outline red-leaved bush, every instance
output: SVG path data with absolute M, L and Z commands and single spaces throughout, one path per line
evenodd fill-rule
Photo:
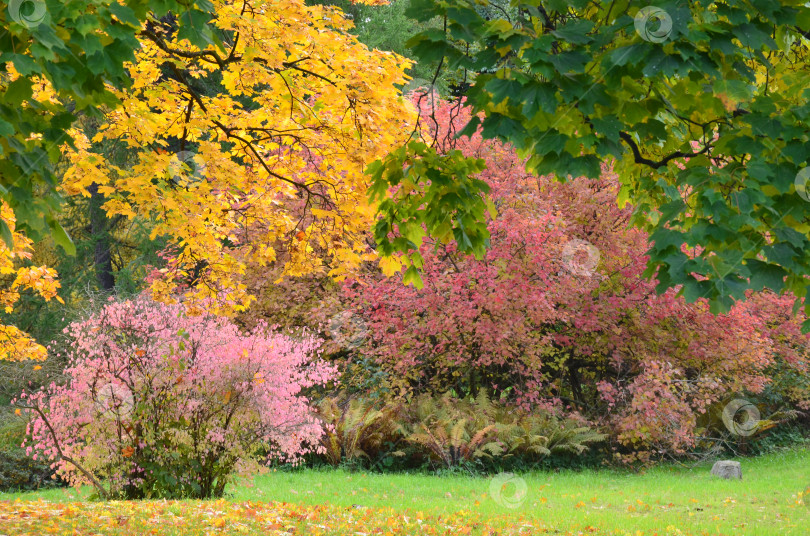
M 459 254 L 454 243 L 427 243 L 420 249 L 425 260 L 422 289 L 402 285 L 402 277 L 387 278 L 372 272 L 344 286 L 348 306 L 362 311 L 373 335 L 362 351 L 387 371 L 390 383 L 404 392 L 453 392 L 464 397 L 485 389 L 525 409 L 544 407 L 580 415 L 605 427 L 625 452 L 680 453 L 693 446 L 702 433 L 699 422 L 722 401 L 739 392 L 762 393 L 769 385 L 771 369 L 778 363 L 802 376 L 808 369 L 808 338 L 797 330 L 802 320 L 790 314 L 791 299 L 761 291 L 726 314 L 713 315 L 704 299 L 689 303 L 672 291 L 658 296 L 655 281 L 645 277 L 648 234 L 630 227 L 631 208 L 619 208 L 615 202 L 620 183 L 607 164 L 598 180 L 571 177 L 563 184 L 550 177 L 529 175 L 511 147 L 476 136 L 455 139 L 450 135 L 469 118 L 465 109 L 443 104 L 424 116 L 429 134 L 467 155 L 485 159 L 488 169 L 479 177 L 489 183 L 499 215 L 489 223 L 491 246 L 482 260 Z M 793 389 L 790 401 L 800 407 L 810 402 L 810 390 Z
M 212 316 L 188 316 L 183 305 L 164 305 L 142 297 L 131 301 L 110 301 L 89 319 L 70 325 L 65 331 L 69 340 L 67 381 L 25 396 L 20 403 L 32 409 L 34 417 L 29 427 L 28 453 L 53 460 L 59 474 L 73 484 L 91 483 L 106 497 L 209 497 L 221 495 L 234 474 L 249 474 L 261 469 L 262 458 L 293 460 L 316 448 L 322 429 L 301 391 L 330 381 L 336 371 L 317 359 L 317 343 L 312 339 L 297 340 L 270 332 L 264 324 L 245 334 L 229 320 Z

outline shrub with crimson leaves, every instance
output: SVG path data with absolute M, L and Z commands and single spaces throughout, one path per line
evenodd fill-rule
M 518 154 L 511 146 L 474 135 L 458 137 L 454 135 L 469 119 L 469 109 L 441 102 L 431 109 L 423 100 L 423 135 L 436 139 L 443 151 L 455 150 L 487 162 L 479 178 L 488 184 L 498 215 L 487 223 L 492 244 L 480 260 L 460 253 L 455 240 L 439 241 L 424 240 L 421 245 L 423 289 L 404 284 L 401 273 L 388 278 L 369 270 L 344 286 L 346 306 L 362 312 L 371 333 L 364 352 L 384 370 L 393 390 L 403 393 L 452 393 L 474 397 L 483 389 L 526 410 L 550 409 L 568 416 L 581 416 L 608 431 L 619 456 L 627 460 L 648 460 L 651 455 L 684 454 L 718 430 L 705 430 L 698 422 L 732 393 L 755 397 L 767 387 L 776 388 L 785 403 L 801 409 L 810 404 L 810 390 L 794 381 L 784 386 L 774 385 L 771 372 L 776 365 L 786 378 L 804 375 L 810 368 L 810 338 L 800 332 L 802 315 L 791 315 L 792 298 L 763 290 L 734 305 L 728 313 L 715 315 L 704 298 L 678 295 L 677 290 L 656 293 L 657 280 L 644 272 L 652 237 L 629 226 L 633 210 L 615 204 L 621 182 L 607 163 L 600 178 L 568 177 L 564 184 L 553 177 L 528 174 Z M 695 255 L 700 249 L 677 245 Z

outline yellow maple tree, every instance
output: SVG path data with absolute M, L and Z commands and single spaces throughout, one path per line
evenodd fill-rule
M 170 262 L 152 282 L 152 294 L 164 300 L 183 290 L 191 302 L 205 301 L 214 312 L 227 313 L 243 310 L 253 300 L 241 279 L 248 266 L 283 266 L 283 275 L 323 272 L 341 278 L 374 255 L 366 237 L 376 211 L 367 198 L 368 179 L 364 167 L 403 142 L 415 118 L 415 111 L 397 88 L 407 81 L 408 60 L 391 53 L 369 49 L 350 34 L 352 24 L 337 7 L 307 6 L 303 0 L 213 0 L 213 17 L 203 32 L 210 44 L 203 49 L 180 37 L 170 18 L 146 21 L 136 61 L 128 66 L 134 84 L 118 94 L 122 104 L 108 113 L 101 126 L 74 131 L 75 147 L 65 149 L 70 165 L 61 186 L 68 195 L 89 195 L 88 188 L 95 182 L 106 199 L 107 214 L 151 219 L 154 236 L 168 236 L 176 248 Z M 126 146 L 126 163 L 105 159 L 101 148 L 113 144 Z

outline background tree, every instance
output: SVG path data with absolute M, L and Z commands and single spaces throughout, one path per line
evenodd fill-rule
M 394 0 L 382 5 L 369 5 L 347 0 L 326 0 L 324 1 L 308 1 L 309 5 L 327 5 L 339 7 L 354 23 L 352 31 L 360 41 L 370 48 L 392 52 L 410 59 L 415 59 L 405 43 L 414 35 L 429 28 L 439 28 L 441 23 L 440 19 L 425 21 L 418 21 L 407 13 L 411 5 L 411 0 Z M 464 73 L 442 71 L 435 81 L 434 77 L 438 64 L 434 62 L 414 62 L 405 71 L 411 79 L 403 87 L 403 91 L 406 93 L 416 88 L 429 86 L 443 94 L 460 81 L 454 78 Z

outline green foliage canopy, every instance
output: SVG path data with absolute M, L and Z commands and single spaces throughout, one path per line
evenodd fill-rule
M 442 19 L 444 28 L 424 31 L 409 41 L 419 61 L 438 62 L 446 69 L 465 69 L 475 77 L 466 99 L 476 114 L 461 134 L 481 128 L 484 136 L 510 142 L 527 160 L 527 168 L 539 174 L 598 177 L 602 163 L 611 163 L 624 183 L 617 201 L 634 205 L 634 223 L 652 233 L 647 275 L 657 277 L 659 291 L 677 286 L 689 301 L 708 297 L 715 312 L 725 311 L 750 290 L 770 289 L 806 298 L 810 271 L 810 199 L 804 185 L 810 178 L 810 65 L 810 7 L 802 0 L 663 1 L 647 7 L 630 1 L 544 0 L 512 1 L 507 9 L 495 9 L 503 3 L 477 0 L 413 0 L 409 14 L 421 20 Z M 424 147 L 413 144 L 414 151 L 393 154 L 375 169 L 373 192 L 399 183 L 414 168 L 411 159 L 424 159 Z M 414 191 L 398 192 L 381 209 L 382 219 L 393 229 L 402 204 L 415 207 Z M 409 244 L 376 233 L 383 250 L 409 251 L 422 240 Z M 478 253 L 488 237 L 476 232 L 458 243 L 463 250 Z M 462 232 L 469 222 L 451 215 L 453 233 Z M 422 212 L 404 211 L 410 228 Z M 452 157 L 441 159 L 446 176 Z M 464 217 L 484 211 L 461 210 Z M 431 194 L 428 204 L 444 197 Z

